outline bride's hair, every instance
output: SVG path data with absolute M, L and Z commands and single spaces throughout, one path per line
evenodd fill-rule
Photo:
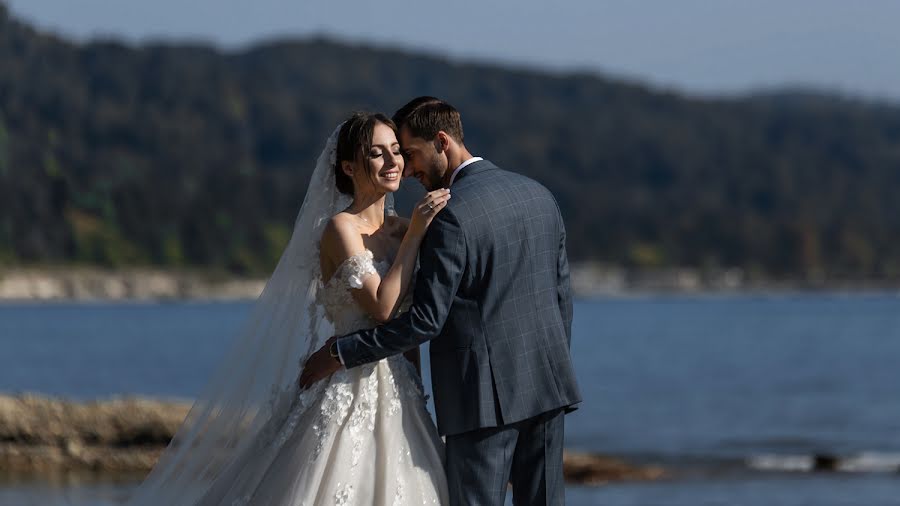
M 348 195 L 354 195 L 353 179 L 342 170 L 342 161 L 349 161 L 353 163 L 359 160 L 363 161 L 369 178 L 372 179 L 370 164 L 367 154 L 372 146 L 374 128 L 376 124 L 380 123 L 390 127 L 396 134 L 397 129 L 393 121 L 381 113 L 354 112 L 343 124 L 339 132 L 337 140 L 334 169 L 336 188 L 342 193 Z

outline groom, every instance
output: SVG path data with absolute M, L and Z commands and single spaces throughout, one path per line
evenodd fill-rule
M 438 431 L 446 437 L 446 468 L 452 505 L 504 505 L 508 481 L 512 483 L 514 503 L 531 505 L 564 504 L 563 461 L 564 414 L 581 401 L 570 356 L 572 305 L 564 223 L 552 194 L 537 182 L 471 155 L 464 145 L 460 115 L 452 105 L 432 97 L 420 97 L 407 104 L 394 115 L 406 163 L 404 177 L 415 177 L 429 190 L 450 186 L 453 197 L 432 222 L 419 252 L 420 265 L 411 309 L 385 325 L 340 337 L 311 356 L 299 380 L 304 387 L 333 373 L 343 365 L 350 368 L 401 353 L 431 340 L 430 357 Z

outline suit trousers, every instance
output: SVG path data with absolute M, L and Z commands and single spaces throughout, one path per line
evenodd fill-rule
M 508 485 L 512 484 L 514 505 L 535 506 L 547 505 L 556 506 L 563 505 L 565 501 L 563 470 L 564 428 L 564 410 L 553 410 L 519 422 L 503 426 L 480 429 L 446 437 L 446 468 L 451 506 L 504 506 Z

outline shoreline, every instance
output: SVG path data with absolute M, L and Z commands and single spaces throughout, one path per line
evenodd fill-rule
M 18 269 L 0 269 L 0 303 L 30 302 L 179 301 L 244 301 L 257 299 L 268 279 L 231 276 L 221 273 L 168 269 L 132 268 L 114 270 L 89 267 L 30 267 Z M 762 281 L 746 280 L 741 270 L 733 269 L 705 273 L 692 269 L 661 269 L 650 271 L 631 271 L 621 268 L 598 267 L 594 264 L 574 264 L 571 271 L 572 285 L 576 296 L 583 298 L 651 296 L 658 295 L 731 295 L 813 293 L 900 293 L 900 282 L 879 280 L 791 281 Z
M 137 475 L 149 472 L 172 438 L 190 409 L 192 402 L 162 400 L 136 396 L 116 397 L 104 400 L 76 401 L 34 394 L 0 395 L 0 475 L 35 476 L 89 472 L 111 477 L 122 475 Z M 567 484 L 596 485 L 612 482 L 657 480 L 667 475 L 661 467 L 632 465 L 614 457 L 567 450 L 564 455 L 564 471 Z
M 257 298 L 263 290 L 267 279 L 233 277 L 196 271 L 132 268 L 116 270 L 84 267 L 55 267 L 47 268 L 0 269 L 0 302 L 85 301 L 140 301 L 195 300 L 227 301 L 250 300 Z

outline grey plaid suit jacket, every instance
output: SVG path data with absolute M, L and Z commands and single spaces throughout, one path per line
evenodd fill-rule
M 569 352 L 573 311 L 564 224 L 555 199 L 545 187 L 524 176 L 505 171 L 487 161 L 477 161 L 461 170 L 452 188 L 452 198 L 431 224 L 419 252 L 419 268 L 411 310 L 375 329 L 362 330 L 338 339 L 338 349 L 346 367 L 350 368 L 404 352 L 429 340 L 433 390 L 439 433 L 450 435 L 517 422 L 557 408 L 571 408 L 581 400 Z

